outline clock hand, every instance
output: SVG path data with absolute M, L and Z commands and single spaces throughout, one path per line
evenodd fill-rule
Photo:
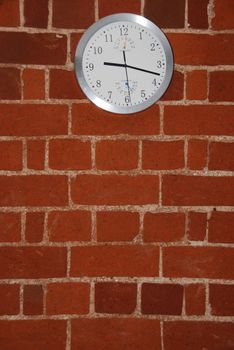
M 125 67 L 141 71 L 155 75 L 160 76 L 160 73 L 155 72 L 143 69 L 133 66 L 125 64 L 114 63 L 108 62 L 104 62 L 104 65 L 111 66 L 121 67 Z
M 128 91 L 130 103 L 131 103 L 131 99 L 130 90 L 129 83 L 128 74 L 126 60 L 126 54 L 124 49 L 123 52 L 124 61 L 125 65 L 125 69 L 127 82 Z

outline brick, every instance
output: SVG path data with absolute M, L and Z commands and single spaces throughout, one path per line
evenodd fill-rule
M 168 284 L 143 283 L 142 287 L 141 306 L 142 310 L 142 314 L 148 314 L 169 315 L 181 315 L 182 311 L 183 297 L 183 285 Z
M 234 100 L 233 84 L 234 76 L 234 71 L 217 71 L 215 72 L 210 72 L 210 79 L 209 100 L 212 101 L 229 101 L 233 102 Z
M 62 206 L 68 204 L 68 191 L 67 176 L 55 176 L 39 175 L 41 176 L 34 175 L 28 176 L 0 176 L 0 190 L 1 194 L 0 201 L 0 206 Z
M 188 23 L 189 27 L 194 28 L 203 29 L 207 29 L 209 25 L 208 20 L 208 10 L 209 0 L 188 0 Z
M 187 73 L 186 90 L 186 95 L 187 99 L 192 100 L 205 100 L 207 97 L 208 82 L 207 81 L 207 71 L 205 70 L 194 70 L 192 71 Z
M 53 69 L 55 70 L 50 70 L 50 79 L 49 94 L 50 98 L 57 99 L 84 99 L 85 97 L 77 82 L 74 71 L 63 70 L 57 69 Z
M 45 99 L 45 72 L 44 70 L 34 69 L 24 69 L 23 74 L 23 83 L 24 99 L 27 100 L 41 100 Z
M 49 350 L 53 349 L 60 350 L 64 350 L 66 346 L 66 321 L 64 320 L 0 320 L 0 332 L 1 346 L 6 350 L 20 349 Z
M 207 214 L 206 213 L 196 212 L 189 212 L 188 217 L 188 239 L 191 241 L 204 241 L 204 240 L 206 236 L 207 216 Z
M 140 14 L 141 10 L 141 1 L 139 0 L 128 0 L 130 1 L 122 0 L 109 0 L 108 2 L 105 0 L 99 0 L 99 14 L 100 18 L 110 15 L 114 13 L 129 13 Z
M 50 168 L 54 169 L 63 170 L 76 170 L 91 169 L 91 146 L 90 142 L 86 142 L 78 140 L 70 139 L 55 139 L 50 141 L 49 146 L 49 164 Z
M 231 350 L 234 339 L 234 324 L 227 322 L 221 323 L 223 322 L 185 321 L 165 321 L 164 324 L 164 350 L 173 350 L 178 349 L 183 350 L 214 349 L 220 349 Z
M 158 176 L 136 176 L 100 175 L 81 175 L 73 179 L 71 185 L 71 196 L 74 203 L 80 204 L 109 205 L 144 204 L 157 203 L 158 201 L 159 189 Z
M 24 292 L 23 311 L 24 315 L 42 315 L 43 313 L 43 289 L 42 285 L 25 285 L 24 288 Z
M 17 242 L 20 240 L 21 236 L 21 218 L 20 213 L 0 213 L 0 242 Z
M 98 169 L 107 170 L 125 170 L 136 169 L 138 165 L 138 142 L 133 140 L 127 141 L 118 140 L 114 141 L 110 140 L 104 140 L 96 144 L 96 165 Z
M 132 212 L 121 212 L 107 211 L 105 212 L 97 212 L 97 218 L 96 216 L 97 226 L 97 240 L 101 242 L 110 241 L 108 242 L 121 241 L 132 241 L 139 233 L 140 226 L 139 218 L 139 214 Z
M 165 277 L 179 277 L 177 278 L 187 277 L 196 278 L 233 279 L 234 273 L 230 268 L 233 264 L 234 256 L 232 248 L 212 247 L 168 247 L 164 248 L 163 255 L 163 273 Z
M 2 0 L 0 6 L 0 26 L 3 27 L 16 27 L 20 24 L 19 5 L 19 0 L 12 0 L 10 1 L 6 0 Z
M 233 171 L 234 169 L 234 156 L 233 158 L 234 150 L 234 145 L 233 143 L 221 142 L 211 142 L 210 146 L 209 159 L 209 163 L 208 168 L 211 170 L 222 170 Z
M 188 153 L 187 158 L 188 156 L 187 162 L 188 168 L 194 170 L 201 170 L 205 168 L 207 164 L 207 154 L 208 144 L 206 140 L 202 140 L 190 139 L 188 143 Z
M 0 68 L 0 82 L 1 80 L 0 89 L 0 99 L 5 100 L 19 100 L 21 97 L 21 89 L 20 74 L 20 70 L 15 68 Z
M 0 143 L 0 170 L 21 170 L 22 168 L 22 154 L 23 150 L 22 143 L 21 141 L 3 141 L 1 142 Z
M 72 350 L 78 349 L 79 346 L 83 350 L 91 350 L 95 348 L 105 350 L 118 350 L 124 346 L 124 349 L 159 350 L 161 349 L 160 340 L 160 324 L 158 320 L 130 318 L 96 318 L 92 319 L 86 318 L 80 319 L 72 320 Z
M 136 305 L 137 289 L 137 285 L 132 283 L 113 283 L 95 283 L 95 312 L 99 313 L 116 314 L 131 314 L 135 311 Z
M 27 168 L 30 169 L 39 170 L 43 170 L 45 167 L 45 141 L 43 140 L 30 140 L 28 141 L 27 142 Z
M 209 221 L 209 231 L 208 238 L 209 242 L 220 243 L 234 243 L 233 229 L 234 225 L 234 212 L 227 212 L 213 211 L 211 217 Z
M 185 285 L 185 291 L 184 289 L 185 295 L 185 309 L 186 315 L 190 316 L 191 315 L 204 315 L 205 313 L 205 308 L 206 296 L 205 285 L 201 284 L 188 284 L 190 285 Z
M 150 277 L 158 275 L 158 262 L 159 256 L 158 247 L 144 246 L 120 246 L 122 245 L 115 246 L 98 246 L 76 247 L 72 248 L 71 261 L 71 276 L 77 276 L 81 277 L 86 276 L 90 277 L 107 276 L 125 277 L 142 276 Z
M 223 316 L 233 316 L 234 314 L 234 285 L 210 284 L 209 287 L 209 301 L 211 308 L 211 313 L 212 315 Z
M 75 55 L 76 49 L 82 36 L 82 33 L 73 33 L 71 34 L 70 43 L 71 41 L 70 48 L 70 52 L 71 60 L 73 63 L 75 59 Z
M 234 189 L 234 178 L 226 176 L 225 177 L 187 176 L 165 175 L 163 181 L 163 190 L 162 188 L 163 203 L 164 205 L 205 206 L 203 205 L 210 206 L 221 205 L 232 206 L 234 203 L 234 192 L 230 189 Z
M 184 74 L 178 71 L 174 71 L 171 82 L 167 90 L 160 100 L 164 101 L 177 100 L 182 100 L 184 96 Z
M 6 285 L 8 284 L 4 284 L 0 285 L 0 301 L 1 299 L 0 306 L 0 315 L 15 315 L 19 313 L 20 307 L 20 289 L 19 285 L 14 284 Z
M 26 241 L 32 243 L 37 243 L 42 241 L 43 240 L 44 226 L 45 217 L 43 212 L 27 212 L 26 217 L 25 237 Z
M 145 214 L 144 221 L 144 242 L 169 242 L 180 241 L 184 238 L 185 232 L 185 217 L 184 213 L 149 213 L 149 212 Z
M 34 247 L 0 247 L 0 278 L 6 279 L 11 278 L 45 278 L 66 277 L 66 258 L 67 260 L 66 248 L 56 247 L 41 247 L 38 246 Z
M 1 49 L 0 56 L 0 63 L 12 63 L 25 64 L 58 65 L 62 65 L 66 63 L 67 47 L 67 39 L 65 35 L 58 35 L 51 33 L 39 33 L 35 34 L 22 32 L 0 32 L 0 45 Z
M 55 211 L 49 212 L 48 217 L 48 228 L 49 240 L 53 242 L 81 241 L 89 241 L 91 238 L 91 213 L 87 211 L 81 211 L 75 210 L 77 211 Z
M 65 2 L 60 0 L 53 2 L 53 26 L 59 28 L 72 28 L 83 29 L 89 27 L 95 20 L 94 0 L 86 0 L 84 7 L 82 0 L 69 0 Z
M 68 314 L 85 314 L 89 313 L 89 305 L 90 291 L 90 287 L 88 283 L 50 283 L 48 286 L 47 298 L 46 303 L 46 308 L 47 314 L 51 315 Z
M 226 29 L 233 29 L 234 27 L 234 14 L 233 1 L 231 0 L 215 0 L 214 3 L 214 11 L 215 15 L 212 19 L 212 28 L 215 29 L 219 30 Z
M 68 124 L 68 110 L 67 106 L 57 105 L 40 105 L 32 104 L 34 105 L 4 104 L 0 104 L 0 136 L 35 136 L 58 135 L 62 135 L 67 134 Z
M 164 169 L 168 170 L 175 169 L 179 169 L 184 167 L 184 141 L 152 141 L 144 140 L 142 144 L 142 169 L 149 169 L 160 170 Z
M 47 28 L 49 11 L 48 10 L 48 0 L 40 0 L 40 2 L 37 1 L 39 0 L 25 0 L 24 3 L 24 15 L 25 21 L 24 26 L 26 27 Z
M 185 14 L 185 0 L 170 0 L 166 1 L 162 0 L 146 0 L 145 5 L 144 11 L 144 15 L 152 21 L 156 23 L 159 27 L 168 28 L 184 28 Z
M 234 108 L 233 106 L 205 105 L 194 105 L 190 106 L 165 106 L 164 115 L 164 130 L 166 134 L 173 135 L 223 135 L 232 136 L 234 128 L 234 120 L 233 116 Z
M 232 48 L 234 44 L 234 34 L 216 34 L 216 35 L 188 33 L 168 33 L 168 37 L 172 47 L 173 47 L 174 59 L 177 64 L 188 65 L 229 65 L 233 64 L 234 56 L 234 51 Z M 175 12 L 172 12 L 173 17 Z
M 98 109 L 92 104 L 74 104 L 72 108 L 73 124 L 73 133 L 79 135 L 117 135 L 121 134 L 126 135 L 150 135 L 159 134 L 159 108 L 157 105 L 143 112 L 135 114 L 130 117 L 125 115 L 113 115 L 100 109 Z

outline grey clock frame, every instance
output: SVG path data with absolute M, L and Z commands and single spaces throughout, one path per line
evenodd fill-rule
M 120 114 L 130 114 L 142 111 L 148 108 L 161 98 L 169 86 L 172 76 L 174 63 L 172 50 L 168 40 L 164 33 L 154 23 L 142 16 L 129 13 L 119 13 L 102 18 L 91 26 L 87 30 L 83 35 L 76 49 L 75 58 L 75 71 L 77 79 L 81 88 L 84 93 L 94 104 L 103 109 L 110 112 Z M 126 21 L 139 24 L 152 32 L 160 42 L 164 50 L 166 59 L 166 70 L 164 80 L 154 95 L 146 101 L 134 106 L 123 107 L 114 105 L 102 99 L 95 94 L 89 86 L 86 81 L 83 70 L 82 63 L 84 51 L 91 37 L 99 30 L 106 25 L 121 21 Z

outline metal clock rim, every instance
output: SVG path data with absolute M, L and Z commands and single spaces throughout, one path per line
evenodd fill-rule
M 81 88 L 87 97 L 97 106 L 107 111 L 118 114 L 130 114 L 142 111 L 148 108 L 160 99 L 167 89 L 170 83 L 173 73 L 173 55 L 171 47 L 166 36 L 159 27 L 149 20 L 142 16 L 130 13 L 119 13 L 104 17 L 89 27 L 83 35 L 76 49 L 75 58 L 75 71 L 77 79 Z M 100 29 L 109 24 L 122 21 L 126 21 L 139 24 L 153 32 L 161 43 L 165 52 L 166 62 L 166 72 L 165 77 L 160 87 L 152 97 L 138 105 L 134 106 L 124 107 L 116 106 L 101 99 L 91 90 L 85 79 L 82 64 L 83 54 L 87 44 L 91 37 Z

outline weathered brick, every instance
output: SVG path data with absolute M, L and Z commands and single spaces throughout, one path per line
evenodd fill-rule
M 0 99 L 5 100 L 19 100 L 21 97 L 21 89 L 20 74 L 20 70 L 15 68 L 0 68 L 0 82 L 1 80 L 0 89 Z
M 9 284 L 11 285 L 6 284 L 2 284 L 1 286 L 0 284 L 0 315 L 15 315 L 19 313 L 20 309 L 20 286 L 16 284 Z
M 43 289 L 42 285 L 25 285 L 24 288 L 23 311 L 24 315 L 42 315 L 43 313 Z

